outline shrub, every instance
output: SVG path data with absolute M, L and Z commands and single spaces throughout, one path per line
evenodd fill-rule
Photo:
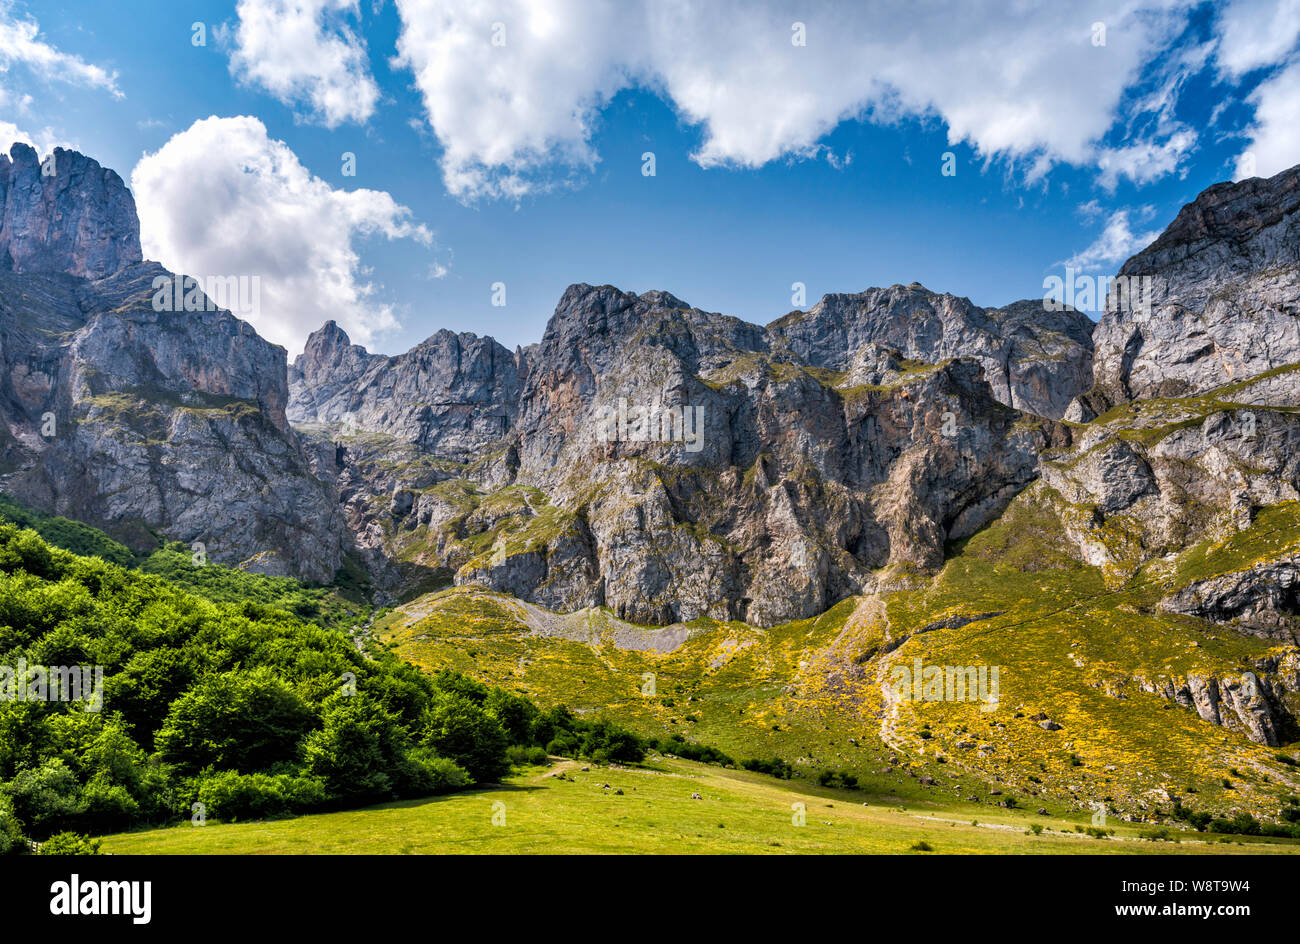
M 599 718 L 594 721 L 586 724 L 582 734 L 580 751 L 584 755 L 603 763 L 611 761 L 630 762 L 638 762 L 644 759 L 646 747 L 643 741 L 636 735 L 605 718 Z
M 423 718 L 421 744 L 452 760 L 467 771 L 478 782 L 496 782 L 509 771 L 509 763 L 506 757 L 507 736 L 500 722 L 469 695 L 457 691 L 451 692 L 444 690 L 434 701 Z
M 52 836 L 42 844 L 39 850 L 39 855 L 100 855 L 101 839 L 91 839 L 75 832 L 63 831 Z
M 297 777 L 284 774 L 274 775 L 258 773 L 242 775 L 234 771 L 223 771 L 199 778 L 195 795 L 209 816 L 226 821 L 263 818 L 322 807 L 326 804 L 327 794 L 325 786 L 320 780 L 309 777 Z
M 753 759 L 742 761 L 741 765 L 744 769 L 773 776 L 782 779 L 791 779 L 793 772 L 792 766 L 778 757 L 771 760 Z
M 156 738 L 158 756 L 184 773 L 194 774 L 206 767 L 258 771 L 295 754 L 299 741 L 316 722 L 315 714 L 297 693 L 268 667 L 260 666 L 250 671 L 232 671 L 206 677 L 173 703 Z
M 416 747 L 409 753 L 410 760 L 419 767 L 421 779 L 419 787 L 412 795 L 440 794 L 461 790 L 473 785 L 474 781 L 468 772 L 451 760 L 440 756 L 428 748 Z
M 23 771 L 4 788 L 11 801 L 13 813 L 35 838 L 49 834 L 56 823 L 73 821 L 84 812 L 85 806 L 78 783 L 73 773 L 60 758 L 52 758 L 37 768 Z
M 139 804 L 126 788 L 118 784 L 112 784 L 100 778 L 92 781 L 83 788 L 81 798 L 83 811 L 78 820 L 85 830 L 96 833 L 104 833 L 125 829 L 137 818 L 140 811 Z
M 545 749 L 546 753 L 557 756 L 566 757 L 577 757 L 579 749 L 579 742 L 575 736 L 565 733 L 549 741 Z
M 523 766 L 530 765 L 539 766 L 546 765 L 548 761 L 547 751 L 539 747 L 528 747 L 521 745 L 514 745 L 507 749 L 507 758 L 512 766 Z
M 12 808 L 12 802 L 7 795 L 0 794 L 0 855 L 15 854 L 25 852 L 27 848 L 26 839 L 22 832 L 21 826 Z
M 409 741 L 397 735 L 392 717 L 365 695 L 346 696 L 334 695 L 326 710 L 321 729 L 311 732 L 303 742 L 304 771 L 321 781 L 330 796 L 352 804 L 391 798 L 398 788 L 393 776 L 405 774 L 409 777 L 417 774 L 404 767 Z

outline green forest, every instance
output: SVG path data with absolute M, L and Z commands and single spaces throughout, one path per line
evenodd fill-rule
M 545 762 L 547 750 L 604 760 L 640 760 L 647 744 L 606 719 L 581 720 L 561 706 L 543 712 L 525 698 L 448 671 L 430 677 L 378 646 L 359 648 L 345 630 L 369 611 L 332 588 L 316 588 L 215 565 L 195 565 L 181 545 L 163 547 L 143 558 L 87 525 L 36 514 L 6 499 L 0 505 L 0 666 L 93 667 L 102 671 L 102 703 L 27 697 L 19 686 L 0 699 L 0 852 L 94 851 L 93 834 L 176 822 L 264 818 L 450 792 L 499 779 L 515 764 Z

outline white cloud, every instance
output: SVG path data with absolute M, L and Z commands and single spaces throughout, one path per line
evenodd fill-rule
M 86 62 L 77 56 L 65 53 L 41 39 L 37 21 L 29 17 L 20 19 L 13 13 L 13 4 L 7 0 L 0 0 L 0 73 L 5 73 L 14 65 L 22 66 L 44 81 L 60 81 L 76 85 L 105 89 L 120 99 L 122 93 L 116 86 L 117 73 Z
M 1291 52 L 1300 36 L 1300 0 L 1233 0 L 1221 9 L 1217 23 L 1219 38 L 1216 58 L 1221 74 L 1235 79 L 1255 69 L 1278 64 Z
M 0 154 L 9 154 L 12 144 L 20 142 L 34 147 L 40 155 L 45 156 L 51 153 L 58 146 L 77 149 L 74 144 L 58 134 L 48 126 L 33 134 L 22 127 L 0 118 Z
M 13 123 L 0 119 L 0 153 L 8 154 L 11 144 L 21 142 L 35 147 L 36 143 L 30 135 Z
M 1114 268 L 1134 254 L 1147 246 L 1161 234 L 1159 230 L 1136 234 L 1132 232 L 1129 209 L 1122 209 L 1113 213 L 1101 235 L 1086 249 L 1060 264 L 1084 271 Z M 1139 214 L 1148 215 L 1150 208 L 1144 208 Z
M 261 280 L 259 312 L 245 316 L 264 337 L 299 352 L 307 335 L 327 319 L 335 319 L 360 343 L 370 343 L 376 333 L 397 327 L 392 306 L 380 303 L 354 246 L 359 237 L 378 234 L 391 239 L 410 238 L 431 246 L 432 235 L 386 192 L 363 189 L 344 192 L 311 175 L 285 143 L 269 138 L 265 126 L 254 117 L 213 118 L 198 121 L 139 162 L 130 177 L 140 216 L 144 253 L 177 272 L 197 277 L 256 276 Z
M 360 16 L 357 0 L 240 0 L 236 10 L 238 17 L 230 63 L 232 73 L 242 81 L 262 88 L 287 105 L 307 104 L 311 117 L 331 128 L 348 121 L 363 123 L 373 114 L 380 95 L 377 84 L 370 73 L 365 45 L 347 22 Z
M 1100 173 L 1099 183 L 1108 191 L 1113 191 L 1121 177 L 1126 177 L 1138 184 L 1149 183 L 1177 170 L 1182 157 L 1194 147 L 1197 140 L 1197 134 L 1189 128 L 1181 128 L 1161 143 L 1151 140 L 1147 140 L 1123 147 L 1100 149 L 1096 160 Z
M 1234 179 L 1256 176 L 1267 177 L 1300 163 L 1300 61 L 1260 84 L 1247 100 L 1255 106 L 1255 120 L 1248 132 L 1251 138 L 1248 148 L 1237 160 Z
M 402 26 L 395 63 L 412 69 L 429 124 L 443 148 L 442 168 L 447 187 L 455 196 L 514 196 L 548 185 L 557 169 L 588 169 L 598 160 L 591 143 L 600 108 L 623 88 L 657 88 L 704 137 L 693 159 L 702 166 L 756 167 L 782 156 L 815 157 L 819 140 L 843 120 L 861 117 L 884 122 L 906 117 L 939 118 L 946 124 L 950 143 L 969 143 L 983 158 L 1004 157 L 1040 176 L 1055 163 L 1089 164 L 1102 154 L 1097 144 L 1112 125 L 1126 91 L 1149 60 L 1175 37 L 1185 22 L 1187 5 L 1177 0 L 1091 0 L 1082 4 L 1008 4 L 990 1 L 933 6 L 901 0 L 880 4 L 811 4 L 795 13 L 781 13 L 777 5 L 723 0 L 696 4 L 678 0 L 504 0 L 489 6 L 473 0 L 397 0 Z M 791 44 L 795 17 L 806 26 L 806 47 Z M 1091 25 L 1106 23 L 1106 46 L 1093 46 Z M 1112 154 L 1115 167 L 1135 166 Z

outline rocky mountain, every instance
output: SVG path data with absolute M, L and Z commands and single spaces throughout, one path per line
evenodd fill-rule
M 845 295 L 828 295 L 806 312 L 795 311 L 768 326 L 776 344 L 785 347 L 811 366 L 845 370 L 848 361 L 869 342 L 894 349 L 908 357 L 932 363 L 959 356 L 976 358 L 983 367 L 985 378 L 999 401 L 1014 408 L 1052 418 L 1061 418 L 1072 399 L 1092 386 L 1092 322 L 1086 315 L 1068 308 L 1060 312 L 1047 311 L 1040 300 L 1025 300 L 1000 309 L 980 309 L 964 298 L 930 292 L 917 283 Z
M 426 453 L 460 461 L 470 460 L 483 445 L 503 438 L 517 419 L 522 376 L 527 373 L 521 359 L 490 338 L 442 330 L 407 353 L 391 358 L 368 354 L 363 347 L 351 344 L 346 334 L 332 320 L 309 337 L 304 351 L 290 368 L 290 420 L 297 425 L 333 424 L 353 430 L 380 431 L 417 446 Z
M 1124 284 L 1096 329 L 1095 389 L 1075 407 L 1074 418 L 1088 419 L 1118 404 L 1157 397 L 1185 397 L 1257 376 L 1269 370 L 1300 361 L 1300 327 L 1295 316 L 1300 307 L 1300 167 L 1269 177 L 1212 185 L 1184 208 L 1159 238 L 1124 264 L 1116 278 Z M 1298 394 L 1295 384 L 1287 383 L 1290 398 Z
M 339 483 L 354 534 L 373 557 L 409 564 L 408 576 L 439 572 L 560 609 L 605 605 L 630 621 L 669 622 L 706 615 L 764 625 L 817 612 L 875 584 L 873 572 L 890 563 L 935 567 L 946 542 L 972 533 L 1037 475 L 1037 455 L 1049 442 L 1069 439 L 1065 426 L 1003 405 L 1016 397 L 1056 414 L 1083 388 L 1090 355 L 1084 316 L 1069 311 L 1040 327 L 1027 316 L 1027 304 L 993 313 L 913 285 L 824 301 L 796 325 L 790 316 L 767 328 L 693 307 L 666 292 L 628 293 L 609 286 L 573 285 L 564 293 L 536 350 L 512 355 L 489 339 L 441 332 L 407 354 L 380 359 L 351 344 L 333 324 L 314 334 L 294 367 L 290 416 L 305 424 L 324 424 L 345 443 L 317 469 Z M 884 329 L 908 304 L 925 306 L 931 320 L 911 339 Z M 1010 342 L 994 338 L 998 324 L 1013 325 Z M 1033 391 L 1043 389 L 1067 391 L 1056 403 Z M 998 364 L 998 387 L 986 382 L 988 363 Z
M 512 352 L 489 338 L 443 330 L 400 356 L 369 354 L 331 321 L 312 335 L 295 364 L 226 311 L 155 311 L 150 286 L 171 274 L 141 259 L 132 199 L 117 176 L 76 153 L 59 151 L 47 165 L 19 146 L 0 166 L 4 213 L 0 234 L 0 354 L 5 362 L 2 488 L 39 505 L 131 533 L 205 542 L 216 559 L 323 581 L 355 547 L 381 585 L 398 594 L 450 582 L 487 587 L 563 611 L 603 605 L 624 620 L 663 624 L 706 616 L 772 626 L 941 566 L 948 546 L 990 523 L 1026 488 L 1052 503 L 1080 557 L 1117 580 L 1201 534 L 1248 528 L 1256 510 L 1295 498 L 1293 383 L 1285 367 L 1300 360 L 1296 335 L 1297 172 L 1208 189 L 1120 273 L 1125 288 L 1150 278 L 1136 305 L 1117 305 L 1095 328 L 1078 311 L 1047 312 L 1040 300 L 987 309 L 914 283 L 833 296 L 762 326 L 694 307 L 667 292 L 627 293 L 611 286 L 572 285 L 562 296 L 539 344 Z M 1168 602 L 1187 611 L 1261 613 L 1262 602 L 1209 603 L 1210 587 Z M 57 434 L 41 436 L 42 420 L 53 415 Z
M 937 790 L 954 770 L 1075 805 L 1103 796 L 1144 818 L 1195 782 L 1197 801 L 1267 813 L 1279 790 L 1300 792 L 1292 762 L 1275 752 L 1300 734 L 1300 171 L 1208 188 L 1118 274 L 1113 305 L 1099 322 L 1031 300 L 992 309 L 912 283 L 830 296 L 763 326 L 699 308 L 669 293 L 577 284 L 565 290 L 538 344 L 511 352 L 491 338 L 443 330 L 399 356 L 373 355 L 328 321 L 294 362 L 196 289 L 197 311 L 157 305 L 156 285 L 177 277 L 141 256 L 132 199 L 116 175 L 69 151 L 46 163 L 19 146 L 0 165 L 0 490 L 38 507 L 92 523 L 143 549 L 163 538 L 201 544 L 212 560 L 325 582 L 355 553 L 395 609 L 388 638 L 416 663 L 474 670 L 590 710 L 627 699 L 627 680 L 662 671 L 678 685 L 672 701 L 635 700 L 655 730 L 704 722 L 736 751 L 756 740 L 799 763 L 890 773 L 897 763 Z M 1000 668 L 1003 712 L 951 700 L 901 699 L 885 680 L 923 656 L 937 666 Z M 575 684 L 573 643 L 596 646 Z
M 199 544 L 210 559 L 323 582 L 333 578 L 348 542 L 334 492 L 311 474 L 307 455 L 285 416 L 289 397 L 285 351 L 259 338 L 251 326 L 197 295 L 199 311 L 174 311 L 156 303 L 159 285 L 178 278 L 155 263 L 142 261 L 134 202 L 118 175 L 82 155 L 59 149 L 43 164 L 26 145 L 14 145 L 10 158 L 0 157 L 0 366 L 1 489 L 39 508 L 96 524 L 141 549 L 155 545 L 159 537 Z
M 142 261 L 138 222 L 133 198 L 118 175 L 79 153 L 57 147 L 43 163 L 31 146 L 15 142 L 8 155 L 0 153 L 0 270 L 19 272 L 59 272 L 90 279 L 112 275 L 127 265 Z

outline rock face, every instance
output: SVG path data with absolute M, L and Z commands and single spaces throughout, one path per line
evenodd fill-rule
M 135 207 L 117 175 L 73 152 L 55 151 L 52 176 L 42 176 L 34 151 L 15 145 L 13 162 L 0 161 L 0 185 L 5 211 L 0 243 L 0 360 L 0 489 L 34 506 L 98 525 L 140 549 L 155 545 L 157 536 L 203 545 L 208 558 L 264 572 L 329 582 L 342 561 L 347 535 L 335 492 L 310 473 L 308 456 L 285 416 L 289 398 L 285 352 L 226 311 L 155 311 L 155 280 L 174 278 L 158 264 L 141 262 Z
M 1264 562 L 1245 570 L 1196 581 L 1160 602 L 1161 609 L 1222 623 L 1231 622 L 1238 628 L 1254 634 L 1300 646 L 1300 576 L 1300 555 L 1288 555 L 1278 559 Z
M 1181 210 L 1176 219 L 1154 243 L 1127 261 L 1118 273 L 1130 295 L 1102 318 L 1096 332 L 1095 388 L 1079 407 L 1078 418 L 1086 420 L 1116 404 L 1155 397 L 1185 397 L 1227 385 L 1300 360 L 1300 170 L 1298 166 L 1266 180 L 1257 178 L 1211 186 Z
M 1285 656 L 1268 658 L 1253 671 L 1246 671 L 1238 676 L 1205 676 L 1193 674 L 1180 679 L 1139 680 L 1139 687 L 1194 711 L 1204 721 L 1238 731 L 1254 742 L 1274 746 L 1287 742 L 1294 734 L 1295 722 L 1288 709 L 1287 696 L 1297 691 L 1297 654 L 1294 650 Z
M 490 338 L 442 330 L 405 354 L 393 357 L 368 354 L 363 347 L 351 344 L 346 334 L 332 321 L 311 335 L 291 371 L 292 421 L 296 424 L 337 424 L 358 431 L 382 432 L 420 447 L 425 453 L 460 461 L 469 460 L 484 446 L 505 436 L 516 420 L 521 386 L 520 359 Z
M 1083 559 L 1123 579 L 1152 558 L 1176 554 L 1201 539 L 1226 539 L 1250 526 L 1260 509 L 1300 499 L 1300 326 L 1300 170 L 1299 166 L 1274 177 L 1212 186 L 1184 209 L 1158 240 L 1126 262 L 1119 273 L 1121 301 L 1096 327 L 1095 387 L 1069 407 L 1067 419 L 1088 422 L 1069 449 L 1044 456 L 1042 485 L 1064 500 L 1058 510 Z M 1162 604 L 1164 610 L 1236 623 L 1244 631 L 1295 641 L 1295 628 L 1287 615 L 1290 562 L 1262 562 L 1256 570 L 1195 583 Z
M 1229 401 L 1206 397 L 1144 404 L 1089 424 L 1070 449 L 1044 455 L 1041 483 L 1060 497 L 1059 513 L 1084 560 L 1123 578 L 1148 559 L 1179 552 L 1199 540 L 1229 536 L 1251 525 L 1257 509 L 1300 499 L 1300 417 L 1289 410 L 1262 406 L 1243 409 Z
M 1047 311 L 1041 300 L 1024 300 L 1000 309 L 981 309 L 964 298 L 931 292 L 916 283 L 846 295 L 828 295 L 806 312 L 793 312 L 768 326 L 773 345 L 786 347 L 808 365 L 844 371 L 848 360 L 870 342 L 894 349 L 909 358 L 934 363 L 959 355 L 979 360 L 996 399 L 1014 408 L 1056 419 L 1061 418 L 1072 399 L 1092 385 L 1092 320 L 1076 310 Z
M 77 152 L 56 148 L 44 163 L 30 146 L 16 142 L 8 155 L 0 154 L 0 269 L 18 272 L 60 272 L 92 279 L 110 275 L 127 265 L 143 260 L 134 200 L 118 175 Z
M 944 542 L 967 535 L 996 515 L 1037 473 L 1037 453 L 1065 429 L 1002 405 L 985 379 L 985 361 L 958 357 L 927 363 L 866 339 L 853 352 L 834 347 L 859 343 L 858 334 L 802 326 L 798 344 L 769 329 L 691 307 L 667 292 L 627 293 L 610 286 L 573 285 L 565 292 L 537 348 L 512 355 L 490 340 L 442 332 L 404 356 L 379 359 L 350 344 L 334 325 L 321 329 L 294 366 L 290 417 L 343 431 L 344 448 L 318 465 L 320 475 L 336 478 L 359 543 L 374 553 L 558 609 L 609 606 L 620 619 L 665 624 L 707 615 L 765 625 L 814 614 L 873 583 L 872 571 L 890 563 L 932 568 L 942 562 Z

